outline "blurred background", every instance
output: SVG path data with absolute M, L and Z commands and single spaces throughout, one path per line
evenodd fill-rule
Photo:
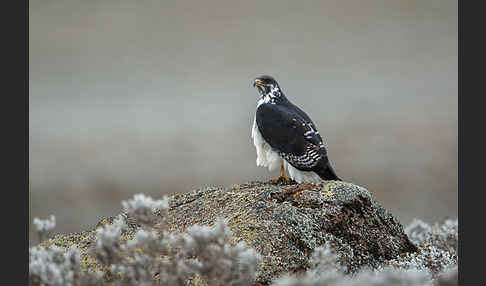
M 326 143 L 331 161 L 338 175 L 345 180 L 368 188 L 383 205 L 407 225 L 415 216 L 429 223 L 457 216 L 458 177 L 458 130 L 457 126 L 458 58 L 457 0 L 432 0 L 234 1 L 88 0 L 30 0 L 29 5 L 29 105 L 30 125 L 29 198 L 30 222 L 35 217 L 45 218 L 52 214 L 57 216 L 56 232 L 75 232 L 93 227 L 101 217 L 116 215 L 121 209 L 120 201 L 141 192 L 158 198 L 165 194 L 185 192 L 205 186 L 228 186 L 253 180 L 266 180 L 278 174 L 255 166 L 256 154 L 250 135 L 258 94 L 251 85 L 254 78 L 262 74 L 274 75 L 288 98 L 307 112 L 316 124 Z M 37 238 L 30 223 L 30 243 L 37 243 Z

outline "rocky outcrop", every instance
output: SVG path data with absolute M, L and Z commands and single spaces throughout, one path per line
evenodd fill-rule
M 219 218 L 224 218 L 233 232 L 233 243 L 243 241 L 258 252 L 262 258 L 256 282 L 260 284 L 268 284 L 278 275 L 288 272 L 293 273 L 305 270 L 309 267 L 309 259 L 315 248 L 328 241 L 339 255 L 341 263 L 350 272 L 354 272 L 365 266 L 375 268 L 396 257 L 417 251 L 416 246 L 410 242 L 400 223 L 376 201 L 368 190 L 350 183 L 329 181 L 318 184 L 298 184 L 276 185 L 270 183 L 252 182 L 227 188 L 219 187 L 205 188 L 169 197 L 169 208 L 168 215 L 164 216 L 163 224 L 173 232 L 182 232 L 192 225 L 211 225 Z M 85 251 L 82 258 L 82 269 L 101 269 L 95 258 L 89 255 L 87 250 L 95 244 L 96 236 L 94 230 L 65 235 L 59 235 L 43 243 L 44 246 L 55 245 L 66 247 L 73 245 Z M 124 239 L 130 239 L 137 226 L 133 224 L 128 233 L 124 233 Z M 109 223 L 110 219 L 103 219 L 96 227 Z
M 369 191 L 353 184 L 335 181 L 330 181 L 319 184 L 305 184 L 277 185 L 269 183 L 253 182 L 228 188 L 207 188 L 184 194 L 176 195 L 171 198 L 168 221 L 172 231 L 183 231 L 189 226 L 196 224 L 211 225 L 217 217 L 224 217 L 232 229 L 235 240 L 243 240 L 262 255 L 263 261 L 260 267 L 260 274 L 257 280 L 262 283 L 266 283 L 279 274 L 285 272 L 296 272 L 304 270 L 309 266 L 309 258 L 315 248 L 328 240 L 340 254 L 341 261 L 351 273 L 363 266 L 377 267 L 384 262 L 406 252 L 414 252 L 418 249 L 410 242 L 398 220 L 377 203 Z

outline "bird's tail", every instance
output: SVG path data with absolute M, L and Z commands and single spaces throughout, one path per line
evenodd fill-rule
M 323 180 L 333 180 L 342 181 L 336 174 L 334 170 L 329 162 L 327 162 L 324 167 L 318 169 L 316 172 Z

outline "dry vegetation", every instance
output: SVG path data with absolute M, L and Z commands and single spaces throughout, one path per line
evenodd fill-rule
M 90 249 L 91 255 L 97 259 L 102 267 L 98 270 L 87 270 L 82 267 L 82 252 L 74 247 L 68 249 L 52 245 L 47 247 L 39 245 L 29 249 L 29 285 L 189 285 L 253 285 L 262 258 L 257 252 L 243 243 L 232 243 L 232 232 L 224 220 L 218 220 L 212 227 L 195 225 L 188 228 L 185 233 L 171 233 L 164 222 L 153 223 L 168 213 L 167 197 L 158 201 L 139 193 L 130 200 L 122 202 L 123 213 L 110 222 L 98 227 L 96 231 L 96 244 Z M 407 253 L 389 261 L 377 268 L 363 267 L 360 271 L 350 274 L 341 262 L 340 254 L 327 243 L 315 249 L 312 255 L 311 266 L 307 271 L 299 274 L 284 273 L 271 284 L 276 286 L 347 285 L 457 285 L 457 220 L 447 220 L 443 223 L 431 226 L 419 220 L 415 220 L 405 230 L 410 239 L 420 250 L 415 253 Z M 45 220 L 34 220 L 40 237 L 44 239 L 55 226 L 55 217 Z M 128 235 L 129 231 L 134 225 L 138 226 L 133 235 Z

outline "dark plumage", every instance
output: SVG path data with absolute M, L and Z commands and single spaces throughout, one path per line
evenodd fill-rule
M 255 137 L 260 133 L 264 140 L 271 148 L 276 153 L 289 164 L 299 171 L 315 173 L 324 180 L 340 180 L 333 169 L 328 159 L 327 152 L 322 139 L 315 125 L 306 113 L 288 100 L 280 88 L 277 82 L 270 76 L 261 76 L 256 79 L 254 84 L 258 89 L 261 96 L 258 102 L 255 118 L 255 124 L 257 129 Z M 292 172 L 290 172 L 291 177 L 300 177 L 296 175 L 292 176 Z M 283 164 L 281 176 L 284 177 L 283 170 Z

